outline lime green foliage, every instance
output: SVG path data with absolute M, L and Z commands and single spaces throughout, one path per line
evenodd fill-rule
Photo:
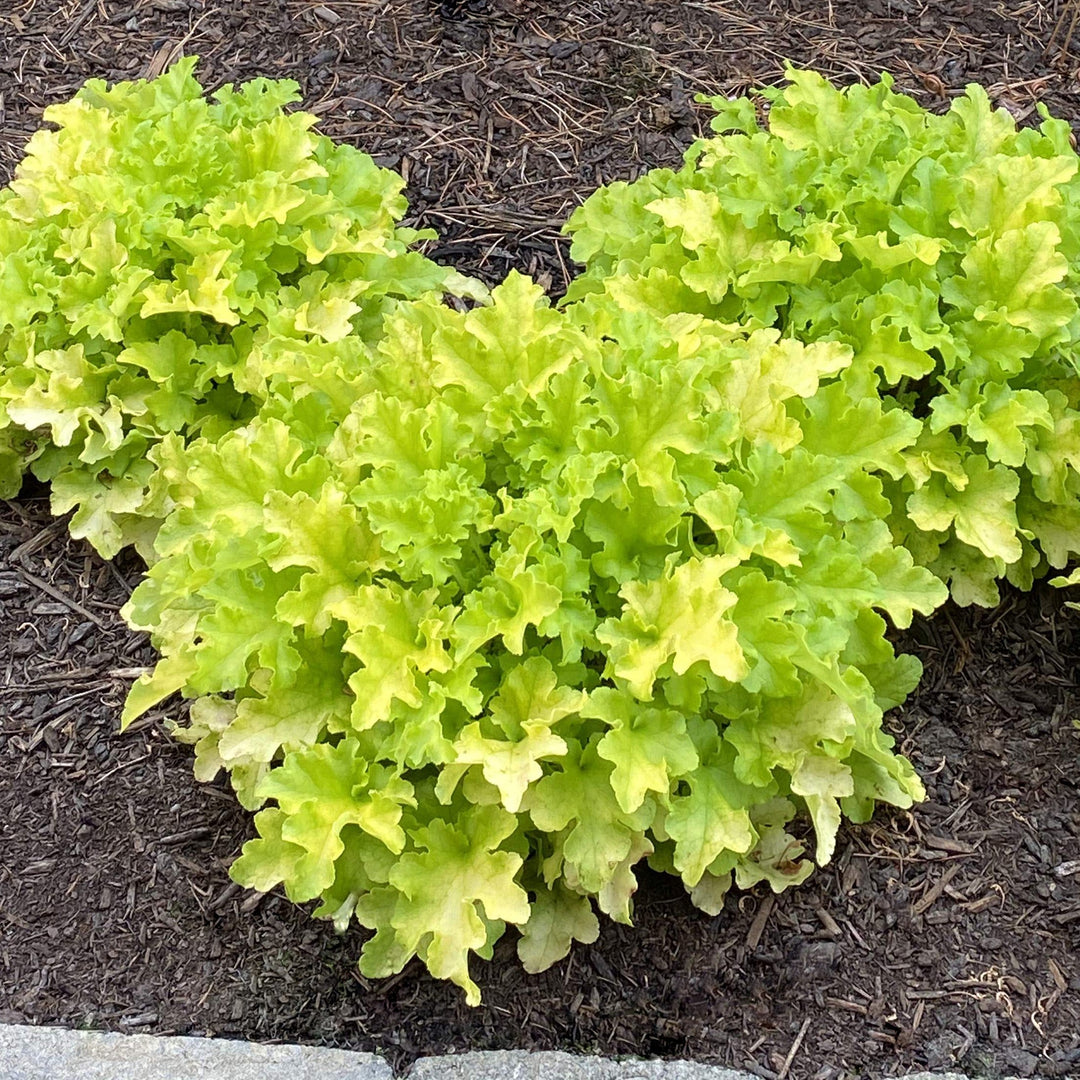
M 212 440 L 253 416 L 267 388 L 331 344 L 339 361 L 331 377 L 348 388 L 351 367 L 362 358 L 394 299 L 462 286 L 461 279 L 406 247 L 421 234 L 394 226 L 406 209 L 400 176 L 376 166 L 368 156 L 311 132 L 314 116 L 282 109 L 298 99 L 296 83 L 258 79 L 237 90 L 226 86 L 207 101 L 193 75 L 194 60 L 182 60 L 158 80 L 114 86 L 91 80 L 72 100 L 45 113 L 60 129 L 36 133 L 10 187 L 0 197 L 0 495 L 16 494 L 28 462 L 39 477 L 51 480 L 54 512 L 75 509 L 71 530 L 109 556 L 134 540 L 148 553 L 156 524 L 170 508 L 170 490 L 160 470 L 163 439 L 201 434 Z
M 1061 576 L 1051 579 L 1051 584 L 1057 587 L 1066 587 L 1080 585 L 1080 568 L 1076 568 L 1069 576 Z M 1066 606 L 1074 610 L 1080 610 L 1080 603 L 1073 601 L 1067 601 Z
M 799 810 L 812 822 L 818 862 L 829 861 L 842 813 L 863 821 L 879 799 L 903 807 L 922 795 L 918 778 L 881 729 L 881 716 L 916 684 L 919 664 L 893 655 L 883 614 L 902 627 L 946 598 L 944 586 L 891 540 L 881 476 L 900 476 L 920 422 L 822 379 L 850 371 L 852 350 L 831 341 L 802 346 L 763 329 L 748 336 L 700 316 L 634 317 L 586 333 L 526 278 L 511 273 L 488 305 L 463 314 L 427 300 L 398 307 L 355 381 L 351 407 L 300 408 L 319 393 L 297 372 L 284 395 L 272 390 L 259 417 L 215 442 L 200 438 L 173 458 L 179 504 L 157 536 L 157 559 L 126 611 L 132 624 L 149 629 L 164 658 L 131 692 L 127 721 L 177 689 L 198 700 L 181 738 L 195 744 L 200 776 L 225 768 L 260 829 L 232 870 L 238 881 L 264 890 L 282 881 L 293 900 L 321 899 L 320 912 L 346 926 L 352 916 L 375 931 L 360 964 L 371 976 L 394 973 L 413 955 L 480 998 L 467 966 L 470 951 L 486 957 L 508 922 L 521 928 L 521 960 L 538 971 L 597 933 L 590 900 L 612 918 L 629 922 L 639 860 L 678 874 L 703 908 L 714 911 L 732 880 L 782 889 L 810 873 L 799 835 L 786 827 Z
M 194 702 L 176 737 L 194 745 L 198 778 L 225 773 L 258 827 L 231 871 L 238 882 L 264 891 L 278 886 L 344 931 L 354 919 L 371 931 L 359 963 L 368 976 L 392 975 L 415 957 L 480 1001 L 470 968 L 513 925 L 524 967 L 538 972 L 598 935 L 597 911 L 628 924 L 641 862 L 679 877 L 700 909 L 717 914 L 731 885 L 789 888 L 833 856 L 841 817 L 865 822 L 879 801 L 906 808 L 923 790 L 881 723 L 918 683 L 919 662 L 895 654 L 885 634 L 947 599 L 990 601 L 1002 573 L 1021 583 L 1077 554 L 1080 531 L 1076 167 L 1063 124 L 1021 134 L 974 89 L 941 119 L 881 86 L 840 92 L 802 72 L 771 98 L 771 132 L 758 131 L 753 101 L 725 104 L 718 125 L 738 132 L 698 144 L 684 169 L 601 190 L 573 218 L 574 251 L 588 266 L 561 309 L 515 272 L 489 295 L 407 249 L 400 179 L 310 133 L 311 116 L 282 113 L 296 87 L 260 81 L 205 102 L 186 62 L 156 82 L 106 89 L 95 82 L 52 114 L 62 130 L 37 136 L 13 186 L 0 195 L 0 483 L 13 492 L 27 463 L 52 482 L 56 510 L 78 506 L 72 528 L 108 553 L 139 539 L 152 565 L 124 611 L 131 626 L 148 630 L 163 659 L 131 688 L 125 724 L 179 691 Z M 442 303 L 448 291 L 480 301 L 468 310 Z
M 612 309 L 656 317 L 697 314 L 754 328 L 776 327 L 786 339 L 845 342 L 856 354 L 844 377 L 850 389 L 923 419 L 922 431 L 903 451 L 903 467 L 886 486 L 893 536 L 949 584 L 957 602 L 993 605 L 1001 576 L 1025 587 L 1048 566 L 1060 568 L 1080 552 L 1080 384 L 1076 357 L 1080 336 L 1080 180 L 1067 124 L 1046 117 L 1039 130 L 1018 130 L 1005 110 L 993 111 L 984 91 L 974 85 L 940 117 L 890 90 L 891 80 L 839 90 L 812 72 L 788 71 L 789 86 L 735 102 L 715 99 L 717 136 L 694 144 L 681 171 L 655 170 L 633 184 L 618 183 L 597 192 L 571 217 L 572 255 L 586 267 L 569 292 L 593 321 Z M 765 422 L 773 402 L 753 403 Z M 768 128 L 759 127 L 757 105 L 768 112 Z

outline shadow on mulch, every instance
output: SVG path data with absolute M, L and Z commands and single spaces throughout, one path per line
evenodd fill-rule
M 462 1049 L 525 1048 L 689 1058 L 800 1080 L 896 1075 L 916 1067 L 961 1066 L 974 1075 L 1080 1075 L 1080 872 L 1080 763 L 1076 671 L 1079 621 L 1053 589 L 1010 595 L 996 612 L 946 610 L 900 638 L 928 667 L 921 692 L 890 720 L 928 785 L 928 803 L 843 832 L 835 861 L 798 891 L 733 895 L 717 919 L 693 909 L 678 882 L 643 872 L 633 928 L 606 923 L 599 940 L 538 977 L 523 974 L 507 934 L 491 964 L 473 965 L 486 1002 L 477 1010 L 414 965 L 394 979 L 370 983 L 355 973 L 360 931 L 341 939 L 280 897 L 242 894 L 225 872 L 251 826 L 227 789 L 192 781 L 189 751 L 167 740 L 155 715 L 116 735 L 120 705 L 133 674 L 154 659 L 143 637 L 124 630 L 117 613 L 140 570 L 135 560 L 106 565 L 49 519 L 40 491 L 0 506 L 0 1019 L 149 1032 L 202 1033 L 378 1049 L 399 1069 L 418 1056 Z M 778 78 L 783 58 L 850 80 L 888 69 L 927 106 L 943 108 L 968 80 L 978 80 L 1023 123 L 1034 119 L 1037 97 L 1074 122 L 1080 117 L 1079 59 L 1064 48 L 1067 3 L 864 0 L 537 3 L 530 0 L 274 0 L 138 0 L 132 3 L 15 1 L 0 23 L 0 180 L 8 178 L 46 103 L 67 99 L 85 78 L 154 75 L 179 53 L 199 52 L 208 87 L 259 75 L 295 77 L 328 134 L 356 143 L 408 176 L 414 223 L 440 230 L 431 254 L 494 282 L 515 266 L 561 293 L 571 273 L 559 225 L 595 185 L 675 162 L 706 119 L 694 93 L 735 93 Z

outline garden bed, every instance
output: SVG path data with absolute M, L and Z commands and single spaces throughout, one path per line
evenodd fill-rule
M 134 559 L 106 565 L 52 521 L 37 489 L 0 513 L 0 1020 L 321 1042 L 383 1052 L 399 1067 L 418 1056 L 456 1049 L 545 1048 L 698 1059 L 798 1077 L 896 1074 L 918 1065 L 983 1073 L 1067 1075 L 1080 1071 L 1080 879 L 1080 744 L 1076 730 L 1077 619 L 1052 589 L 1010 595 L 996 612 L 945 610 L 899 639 L 927 665 L 922 689 L 891 722 L 928 786 L 928 803 L 843 833 L 835 861 L 805 886 L 773 899 L 764 888 L 733 897 L 715 920 L 693 909 L 678 882 L 643 873 L 633 929 L 605 922 L 600 939 L 538 977 L 525 975 L 506 940 L 490 965 L 473 964 L 485 1005 L 468 1010 L 457 989 L 431 980 L 417 964 L 386 982 L 366 982 L 355 971 L 359 934 L 340 939 L 279 897 L 242 894 L 225 873 L 251 826 L 228 790 L 192 781 L 189 750 L 169 743 L 159 723 L 173 705 L 115 735 L 120 705 L 133 672 L 154 658 L 142 637 L 125 632 L 116 613 L 140 573 Z M 149 4 L 21 4 L 2 33 L 0 163 L 6 180 L 45 104 L 68 97 L 85 77 L 129 78 L 158 72 L 178 50 L 203 55 L 202 78 L 210 87 L 260 74 L 296 77 L 328 133 L 358 144 L 407 176 L 415 218 L 443 236 L 431 254 L 493 282 L 517 266 L 561 292 L 570 271 L 557 226 L 595 185 L 674 161 L 699 128 L 693 92 L 732 93 L 777 77 L 782 57 L 848 78 L 889 69 L 928 106 L 975 79 L 1023 122 L 1041 97 L 1063 117 L 1080 118 L 1074 59 L 1045 51 L 1057 20 L 1050 4 L 632 4 L 554 5 L 519 3 L 290 3 L 251 5 L 162 1 Z

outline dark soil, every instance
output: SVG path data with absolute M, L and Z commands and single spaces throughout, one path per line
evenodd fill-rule
M 41 491 L 0 506 L 0 1021 L 316 1042 L 382 1052 L 400 1069 L 419 1055 L 469 1049 L 556 1048 L 608 1054 L 691 1058 L 799 1080 L 891 1076 L 919 1067 L 960 1066 L 973 1075 L 1080 1075 L 1080 753 L 1077 671 L 1080 619 L 1051 588 L 1010 595 L 996 612 L 946 610 L 899 639 L 928 665 L 922 691 L 891 721 L 928 785 L 927 804 L 843 833 L 835 861 L 803 887 L 774 899 L 764 890 L 735 896 L 715 920 L 693 909 L 678 882 L 643 873 L 634 929 L 607 923 L 599 940 L 539 977 L 523 974 L 508 934 L 491 964 L 474 964 L 485 1005 L 469 1010 L 458 991 L 412 966 L 395 979 L 370 984 L 355 972 L 361 932 L 340 938 L 280 897 L 242 893 L 226 871 L 250 827 L 225 788 L 194 783 L 187 748 L 171 744 L 159 724 L 174 705 L 116 735 L 120 704 L 133 673 L 154 659 L 143 637 L 125 632 L 117 612 L 141 570 L 134 559 L 106 565 L 51 520 Z M 675 162 L 704 119 L 693 93 L 734 93 L 777 78 L 784 57 L 848 80 L 888 69 L 927 105 L 942 107 L 967 80 L 979 80 L 1024 123 L 1040 97 L 1058 114 L 1080 122 L 1080 47 L 1065 49 L 1069 3 L 906 0 L 543 4 L 526 0 L 347 0 L 270 2 L 0 0 L 0 179 L 8 179 L 46 104 L 68 98 L 85 78 L 154 75 L 179 51 L 200 53 L 209 87 L 259 74 L 296 77 L 329 134 L 355 142 L 408 175 L 415 219 L 441 231 L 435 255 L 494 282 L 514 265 L 562 291 L 570 271 L 558 228 L 570 209 L 597 184 Z

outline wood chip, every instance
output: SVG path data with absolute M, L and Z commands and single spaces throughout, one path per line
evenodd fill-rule
M 850 934 L 859 946 L 865 951 L 871 951 L 870 948 L 850 919 L 844 919 L 844 924 Z
M 151 1010 L 131 1016 L 125 1017 L 121 1017 L 119 1023 L 125 1027 L 138 1027 L 152 1025 L 157 1023 L 159 1018 L 158 1011 Z
M 940 898 L 946 887 L 961 869 L 959 864 L 953 863 L 923 897 L 912 906 L 912 913 L 916 915 L 923 915 Z
M 849 1001 L 833 997 L 826 997 L 826 1003 L 831 1007 L 864 1016 L 867 1014 L 867 1007 L 859 1003 Z
M 828 934 L 839 939 L 842 935 L 842 931 L 840 926 L 830 914 L 822 908 L 815 908 L 815 914 Z
M 920 1000 L 917 1003 L 911 1026 L 911 1031 L 913 1035 L 917 1033 L 922 1021 L 925 1009 L 925 1001 Z
M 1063 862 L 1053 868 L 1054 875 L 1059 878 L 1064 878 L 1075 874 L 1080 873 L 1080 859 L 1076 859 Z
M 63 534 L 68 522 L 64 518 L 53 522 L 27 540 L 17 546 L 8 556 L 9 562 L 25 563 L 26 558 L 49 544 L 57 537 Z
M 264 900 L 270 894 L 256 891 L 247 897 L 240 905 L 240 912 L 244 915 L 250 915 Z
M 57 862 L 57 858 L 45 858 L 28 864 L 22 869 L 23 876 L 33 876 L 48 873 L 55 869 Z
M 331 9 L 324 5 L 320 5 L 313 8 L 312 12 L 315 16 L 331 25 L 335 25 L 341 21 L 341 16 Z
M 177 41 L 164 43 L 154 54 L 144 68 L 140 77 L 148 80 L 156 78 L 183 56 L 183 42 Z
M 747 948 L 756 949 L 761 939 L 766 924 L 775 902 L 774 894 L 768 893 L 764 899 L 754 918 L 747 935 L 746 942 Z
M 150 673 L 154 668 L 145 665 L 144 667 L 137 667 L 115 668 L 109 670 L 108 676 L 112 678 L 129 679 L 135 679 Z
M 209 910 L 216 911 L 223 909 L 228 902 L 241 892 L 241 886 L 235 882 L 230 882 L 224 889 L 209 905 Z
M 976 849 L 971 845 L 950 837 L 930 834 L 924 834 L 923 843 L 926 847 L 954 854 L 973 854 Z
M 156 842 L 158 845 L 167 846 L 184 843 L 191 840 L 202 839 L 211 835 L 212 830 L 209 827 L 201 826 L 191 828 L 159 838 Z

